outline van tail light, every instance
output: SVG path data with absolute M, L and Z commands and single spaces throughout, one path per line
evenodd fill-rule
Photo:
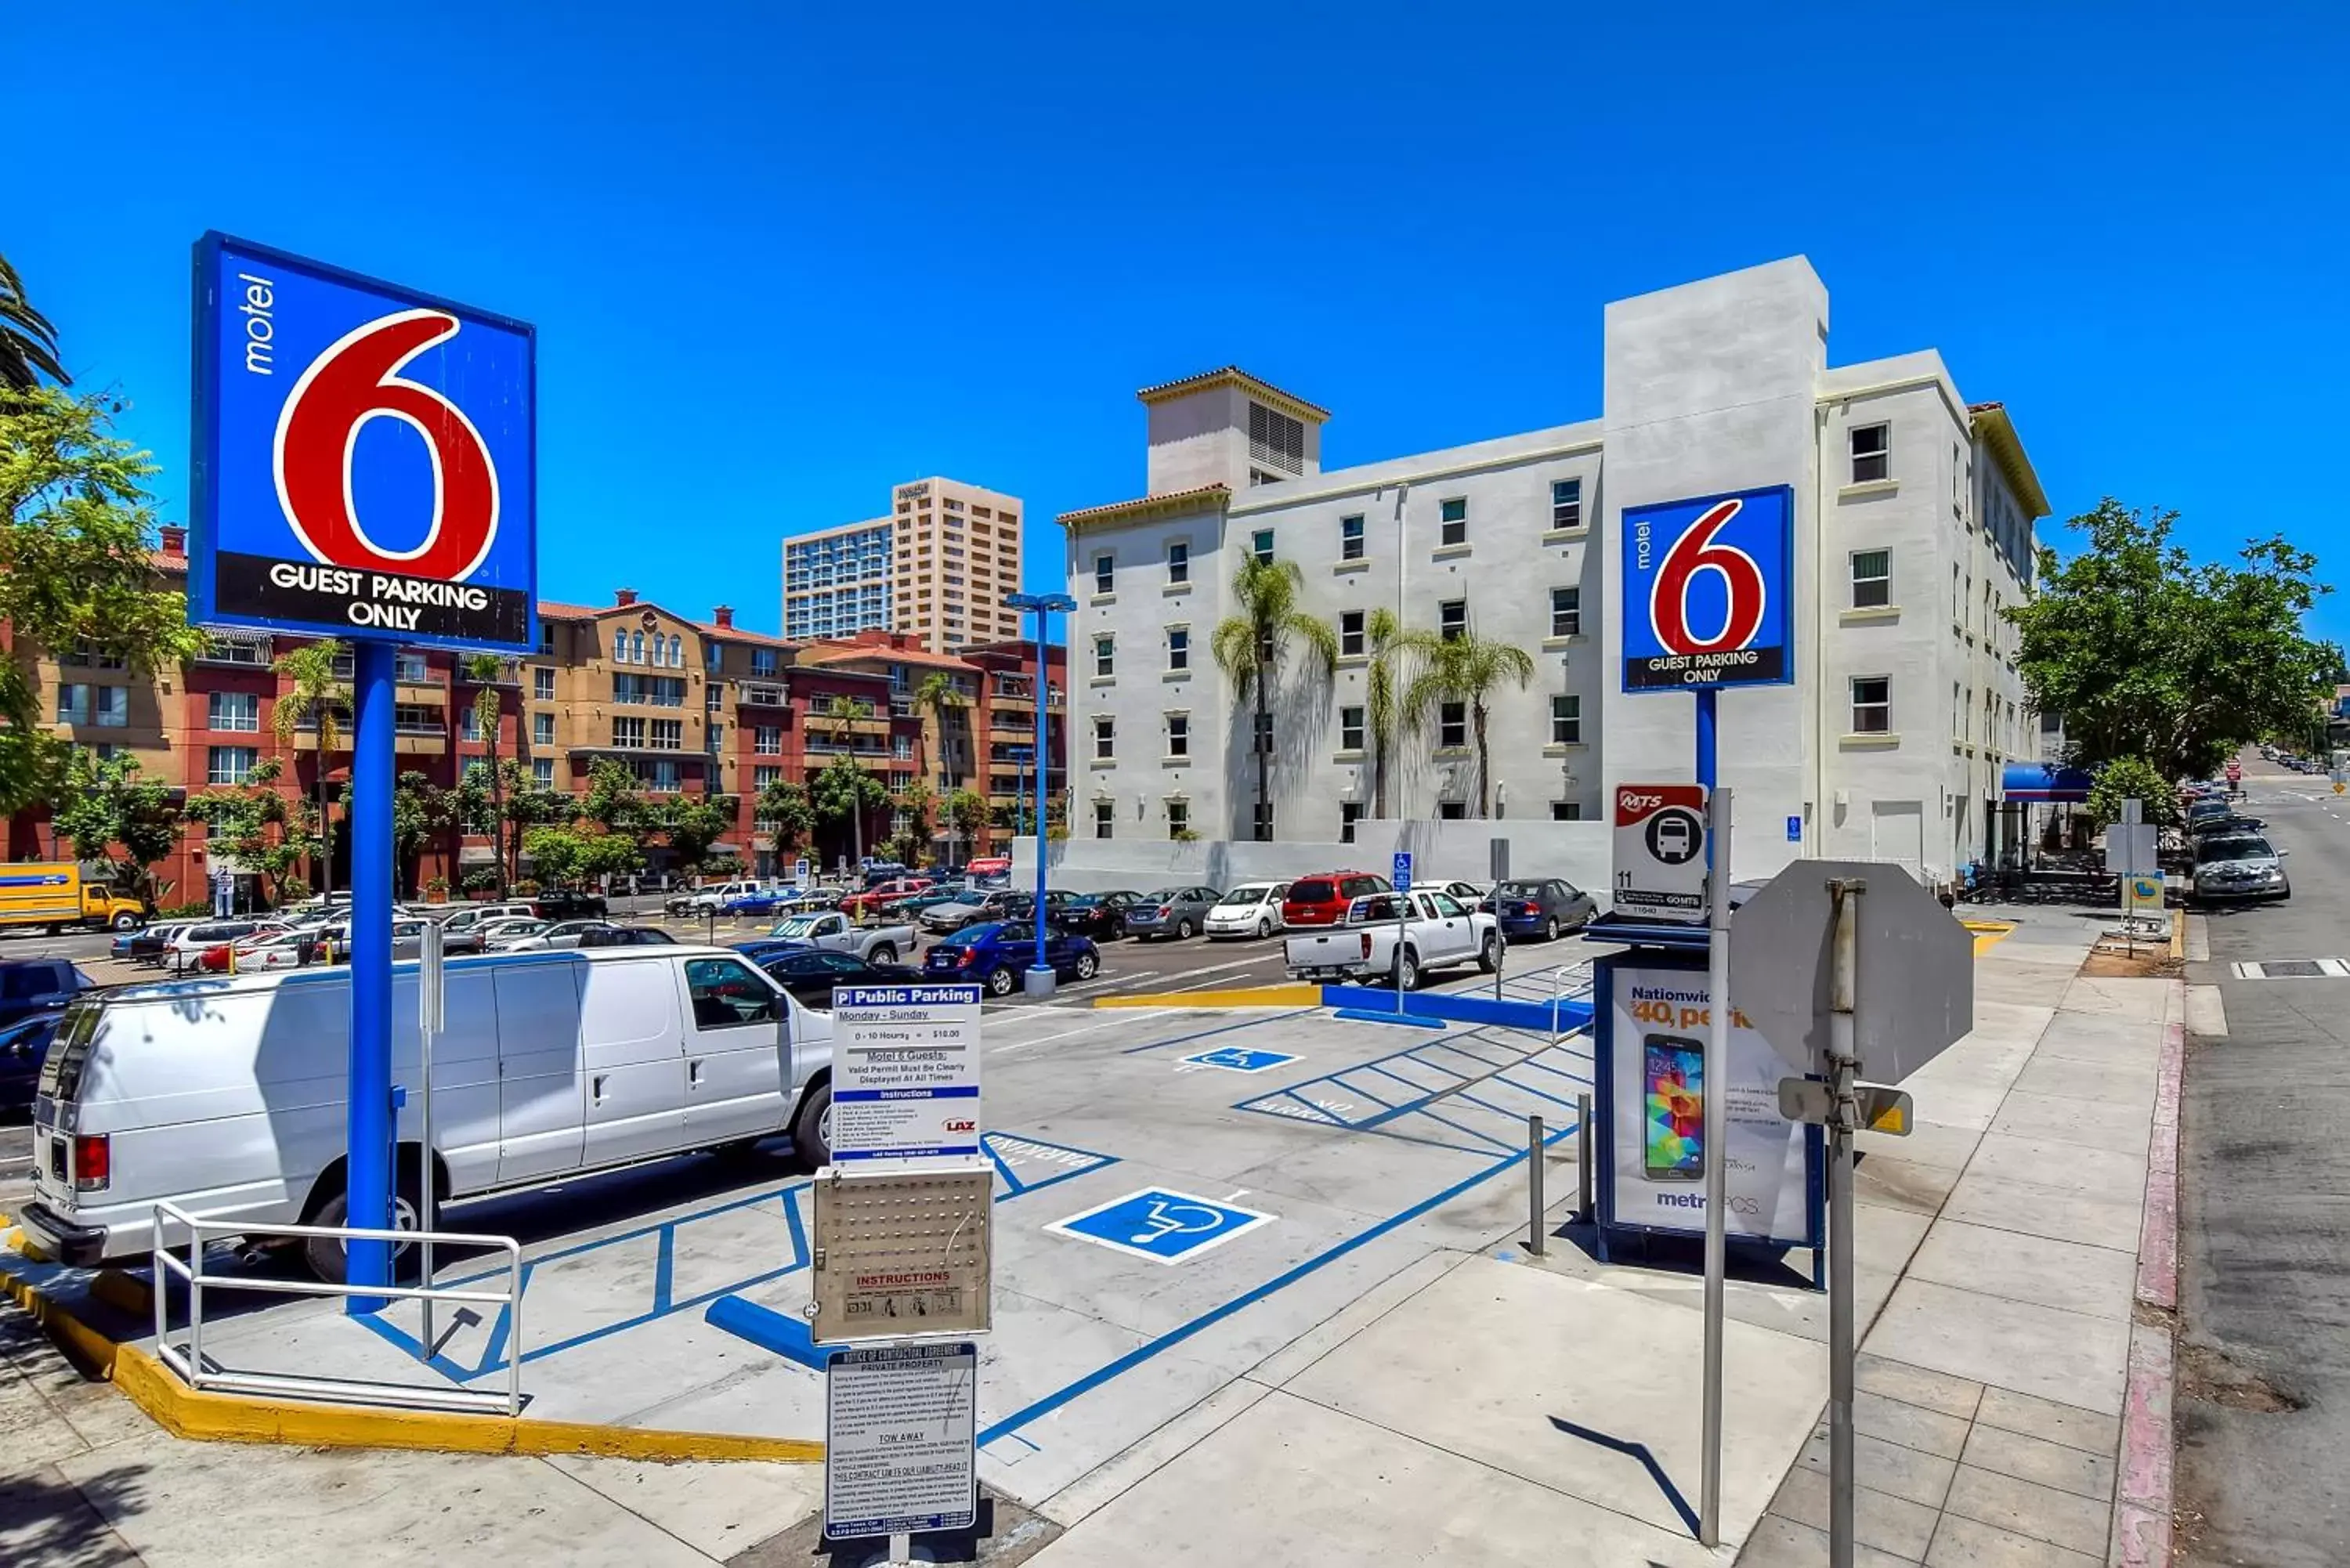
M 72 1168 L 76 1190 L 83 1192 L 104 1190 L 109 1187 L 110 1177 L 110 1135 L 80 1134 L 74 1137 L 72 1146 Z

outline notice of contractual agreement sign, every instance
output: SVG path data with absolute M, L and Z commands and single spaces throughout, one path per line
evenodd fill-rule
M 983 1124 L 980 1083 L 981 1002 L 979 987 L 968 984 L 837 987 L 834 994 L 834 1067 L 831 1158 L 837 1165 L 874 1161 L 978 1158 Z

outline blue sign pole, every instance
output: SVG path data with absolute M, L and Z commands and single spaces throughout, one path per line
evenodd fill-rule
M 1046 803 L 1049 759 L 1047 731 L 1049 617 L 1055 610 L 1073 615 L 1077 607 L 1074 598 L 1065 594 L 1014 594 L 1005 596 L 1004 604 L 1017 611 L 1032 612 L 1035 617 L 1036 672 L 1034 678 L 1035 779 L 1034 833 L 1036 857 L 1034 919 L 1035 947 L 1032 962 L 1024 978 L 1024 993 L 1035 999 L 1052 994 L 1056 977 L 1047 957 L 1046 909 L 1048 845 Z
M 1717 689 L 1711 687 L 1701 687 L 1695 690 L 1695 767 L 1697 782 L 1711 793 L 1717 782 Z
M 371 639 L 358 642 L 355 651 L 351 843 L 350 1088 L 347 1097 L 347 1225 L 365 1229 L 388 1229 L 391 1226 L 393 1123 L 388 1085 L 391 1075 L 391 911 L 394 899 L 392 792 L 395 771 L 395 646 Z M 348 1247 L 347 1282 L 353 1284 L 390 1283 L 391 1257 L 386 1241 L 353 1241 Z M 348 1297 L 352 1313 L 379 1310 L 380 1300 Z

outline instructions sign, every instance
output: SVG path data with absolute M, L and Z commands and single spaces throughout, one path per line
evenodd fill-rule
M 1605 1186 L 1606 1223 L 1701 1235 L 1705 1229 L 1703 1120 L 1705 1044 L 1711 1023 L 1710 980 L 1705 971 L 1611 965 L 1606 1094 L 1610 1155 L 1601 1172 Z M 1733 1009 L 1729 1030 L 1723 1123 L 1728 1235 L 1802 1246 L 1813 1243 L 1809 1145 L 1804 1127 L 1783 1115 L 1778 1090 L 1786 1068 L 1763 1036 Z
M 836 987 L 834 993 L 834 1053 L 832 1160 L 837 1163 L 981 1156 L 980 988 L 973 984 Z
M 1646 918 L 1702 924 L 1708 918 L 1706 844 L 1707 791 L 1695 784 L 1627 784 L 1617 785 L 1613 805 L 1614 907 L 1619 913 Z
M 992 1325 L 992 1207 L 995 1171 L 985 1164 L 959 1168 L 912 1168 L 880 1162 L 836 1168 L 814 1184 L 813 1337 L 818 1344 L 986 1332 Z
M 962 1342 L 843 1351 L 829 1357 L 827 1372 L 826 1490 L 823 1536 L 830 1542 L 977 1527 L 976 1438 L 976 1345 Z
M 1793 490 L 1780 486 L 1625 508 L 1622 514 L 1623 683 L 1627 693 L 1787 682 L 1794 677 L 1792 619 Z

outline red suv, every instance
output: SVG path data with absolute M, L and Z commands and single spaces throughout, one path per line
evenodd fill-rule
M 1342 921 L 1354 898 L 1392 890 L 1387 878 L 1372 874 L 1350 871 L 1308 876 L 1293 882 L 1282 904 L 1284 926 L 1290 928 L 1330 926 Z

